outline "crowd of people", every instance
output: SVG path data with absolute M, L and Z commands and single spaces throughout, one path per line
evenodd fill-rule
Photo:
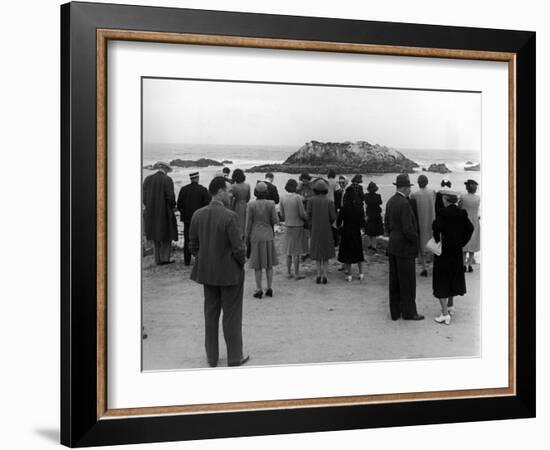
M 428 187 L 428 178 L 423 173 L 417 178 L 418 189 L 413 192 L 408 173 L 398 175 L 394 184 L 397 191 L 386 203 L 383 216 L 383 202 L 375 182 L 370 181 L 364 193 L 362 175 L 355 175 L 349 183 L 345 176 L 329 171 L 326 178 L 302 173 L 298 180 L 291 178 L 285 183 L 285 193 L 280 195 L 273 181 L 275 176 L 270 172 L 252 188 L 241 169 L 235 169 L 231 177 L 228 167 L 216 174 L 207 189 L 201 185 L 198 171 L 190 174 L 190 183 L 182 187 L 176 201 L 173 182 L 167 174 L 172 170 L 168 164 L 160 162 L 156 173 L 147 177 L 143 185 L 145 237 L 154 242 L 155 262 L 160 265 L 173 263 L 170 254 L 172 240 L 177 240 L 175 209 L 179 211 L 184 231 L 184 264 L 188 266 L 195 257 L 190 278 L 204 285 L 206 338 L 205 343 L 209 366 L 217 366 L 219 317 L 223 310 L 223 328 L 228 350 L 228 362 L 230 366 L 244 364 L 249 358 L 242 353 L 242 304 L 245 266 L 254 271 L 256 287 L 253 298 L 274 297 L 273 269 L 279 262 L 279 256 L 286 256 L 287 278 L 299 281 L 307 277 L 300 271 L 300 263 L 309 258 L 316 263 L 315 283 L 327 285 L 329 276 L 328 265 L 330 259 L 337 257 L 347 282 L 353 282 L 353 265 L 357 266 L 357 280 L 364 281 L 365 251 L 377 252 L 377 238 L 382 235 L 388 236 L 387 252 L 389 268 L 389 306 L 392 320 L 421 320 L 425 317 L 418 313 L 416 306 L 416 258 L 421 264 L 420 276 L 427 278 L 429 263 L 433 259 L 433 294 L 441 304 L 441 314 L 434 320 L 449 325 L 454 311 L 454 297 L 466 294 L 465 272 L 473 272 L 474 254 L 480 250 L 479 199 L 476 180 L 467 180 L 465 195 L 453 190 L 450 180 L 443 179 L 437 192 Z M 282 246 L 275 246 L 275 225 L 284 226 Z M 267 282 L 264 290 L 263 272 Z

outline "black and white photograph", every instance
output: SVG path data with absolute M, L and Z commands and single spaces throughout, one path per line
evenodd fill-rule
M 233 80 L 145 77 L 141 78 L 142 186 L 142 371 L 377 361 L 431 358 L 477 358 L 481 352 L 481 273 L 482 111 L 481 92 Z

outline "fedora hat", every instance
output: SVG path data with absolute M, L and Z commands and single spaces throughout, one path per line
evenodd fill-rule
M 392 183 L 397 187 L 408 187 L 412 186 L 410 179 L 408 174 L 399 174 L 396 178 L 396 182 Z
M 468 185 L 472 184 L 474 185 L 478 185 L 478 181 L 477 183 L 476 181 L 472 179 L 469 179 L 463 184 Z

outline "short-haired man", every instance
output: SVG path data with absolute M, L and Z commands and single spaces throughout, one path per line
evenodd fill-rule
M 386 231 L 389 236 L 387 251 L 389 263 L 389 282 L 390 312 L 392 320 L 396 320 L 401 317 L 405 320 L 421 320 L 425 317 L 418 314 L 415 301 L 416 293 L 415 259 L 418 252 L 418 231 L 415 216 L 409 198 L 412 184 L 410 182 L 408 174 L 399 174 L 395 182 L 396 192 L 388 201 L 386 205 L 385 224 Z
M 277 204 L 278 204 L 280 200 L 277 188 L 273 183 L 274 179 L 274 174 L 270 172 L 269 172 L 267 173 L 266 173 L 264 182 L 266 183 L 267 187 L 268 190 L 266 199 L 268 200 L 272 200 Z
M 219 359 L 218 337 L 220 312 L 223 312 L 222 324 L 227 350 L 228 366 L 238 366 L 248 362 L 249 356 L 243 356 L 242 331 L 242 311 L 244 276 L 245 250 L 236 212 L 229 210 L 232 198 L 232 185 L 223 177 L 215 177 L 211 182 L 208 189 L 212 199 L 209 205 L 196 211 L 191 220 L 189 249 L 196 259 L 190 278 L 204 286 L 205 344 L 207 359 L 210 367 L 216 367 Z

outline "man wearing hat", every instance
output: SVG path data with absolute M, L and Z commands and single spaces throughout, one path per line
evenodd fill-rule
M 405 320 L 421 320 L 425 317 L 418 314 L 415 301 L 416 293 L 415 258 L 418 252 L 418 232 L 415 215 L 409 200 L 412 185 L 407 174 L 399 174 L 395 180 L 396 192 L 388 201 L 386 205 L 385 222 L 385 227 L 389 237 L 387 251 L 389 263 L 389 284 L 390 312 L 392 320 L 396 320 L 401 317 Z
M 162 162 L 158 162 L 154 165 L 159 169 L 156 173 L 145 178 L 143 186 L 144 221 L 146 238 L 154 242 L 154 251 L 155 261 L 157 265 L 161 265 L 173 263 L 174 261 L 170 259 L 171 247 L 171 241 L 178 241 L 177 225 L 174 210 L 176 205 L 173 180 L 166 174 L 172 170 L 168 163 Z
M 189 174 L 190 179 L 190 183 L 184 186 L 180 189 L 177 201 L 177 208 L 180 213 L 180 219 L 184 226 L 184 264 L 189 265 L 191 261 L 191 254 L 189 248 L 189 233 L 191 220 L 195 211 L 209 204 L 210 200 L 210 196 L 206 188 L 199 184 L 199 172 L 193 172 Z

